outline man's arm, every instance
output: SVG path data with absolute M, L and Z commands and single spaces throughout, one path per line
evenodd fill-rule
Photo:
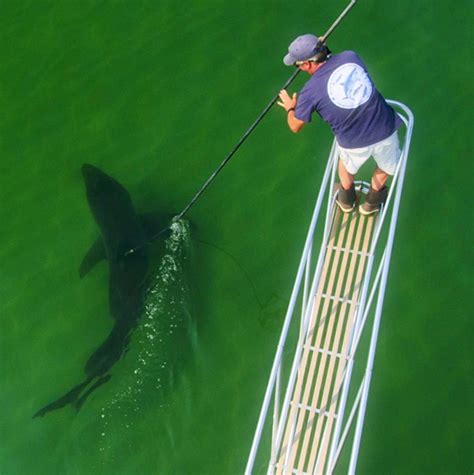
M 305 124 L 305 122 L 295 117 L 294 110 L 290 110 L 287 114 L 287 120 L 288 126 L 292 132 L 297 133 L 302 129 Z
M 285 89 L 279 92 L 280 101 L 277 104 L 279 105 L 287 111 L 287 120 L 288 126 L 292 132 L 297 133 L 302 129 L 305 124 L 305 122 L 295 117 L 294 110 L 296 106 L 297 96 L 295 92 L 291 98 Z

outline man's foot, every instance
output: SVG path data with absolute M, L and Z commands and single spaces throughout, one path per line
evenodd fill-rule
M 336 203 L 343 212 L 347 213 L 353 211 L 355 207 L 356 201 L 356 195 L 354 185 L 349 189 L 347 190 L 342 187 L 342 185 L 339 185 L 336 199 Z
M 378 191 L 375 190 L 371 187 L 366 196 L 364 203 L 359 206 L 359 210 L 360 214 L 365 215 L 370 215 L 380 210 L 381 206 L 386 200 L 388 192 L 386 187 L 384 187 Z

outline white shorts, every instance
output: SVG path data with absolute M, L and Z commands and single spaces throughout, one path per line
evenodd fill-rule
M 349 174 L 355 175 L 363 164 L 372 156 L 380 169 L 390 175 L 394 175 L 401 153 L 399 146 L 398 132 L 396 130 L 392 135 L 385 139 L 370 146 L 359 148 L 348 149 L 338 146 L 339 156 Z

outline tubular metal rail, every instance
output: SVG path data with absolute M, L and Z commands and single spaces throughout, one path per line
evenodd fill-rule
M 396 101 L 386 101 L 395 108 L 404 124 L 401 155 L 385 205 L 377 215 L 364 216 L 357 213 L 341 213 L 335 202 L 334 184 L 336 179 L 337 149 L 334 140 L 316 203 L 272 368 L 245 473 L 292 474 L 310 474 L 355 473 L 361 438 L 387 280 L 414 120 L 413 114 L 408 107 Z M 325 196 L 327 196 L 327 210 L 321 233 L 316 232 Z M 263 430 L 271 425 L 271 444 L 261 444 Z M 289 374 L 285 376 L 284 356 L 289 353 L 293 358 Z M 367 193 L 369 184 L 358 180 L 356 187 L 360 194 Z M 319 247 L 319 255 L 316 264 L 312 263 L 312 251 Z M 293 320 L 297 304 L 301 304 L 301 318 Z M 371 322 L 372 328 L 370 339 L 364 330 L 367 322 Z M 269 408 L 273 398 L 273 419 L 269 420 Z M 345 453 L 346 468 L 340 464 L 341 453 Z M 349 432 L 352 440 L 350 454 L 347 450 Z M 364 356 L 367 360 L 357 375 L 357 363 L 364 364 Z M 286 391 L 282 402 L 281 389 L 285 384 Z M 351 380 L 361 378 L 359 387 Z M 346 408 L 351 402 L 352 406 L 347 416 Z

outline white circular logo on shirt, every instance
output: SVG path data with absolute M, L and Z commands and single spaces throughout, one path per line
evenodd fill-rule
M 347 63 L 337 68 L 331 75 L 328 81 L 327 90 L 329 97 L 336 106 L 346 109 L 353 109 L 363 104 L 368 101 L 372 93 L 373 87 L 368 75 L 360 65 L 353 63 Z

